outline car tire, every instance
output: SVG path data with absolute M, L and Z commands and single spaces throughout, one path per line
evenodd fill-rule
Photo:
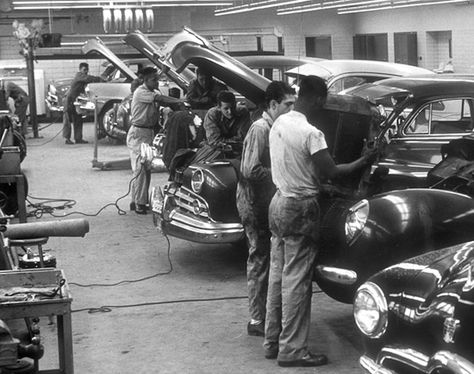
M 103 134 L 98 138 L 103 138 L 107 136 L 108 138 L 122 141 L 122 138 L 113 133 L 111 125 L 109 123 L 115 120 L 116 111 L 115 106 L 118 102 L 107 102 L 104 106 L 99 116 L 98 120 L 99 128 L 99 134 Z

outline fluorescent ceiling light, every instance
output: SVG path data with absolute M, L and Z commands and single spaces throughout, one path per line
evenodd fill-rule
M 226 8 L 218 9 L 214 12 L 215 16 L 229 15 L 232 14 L 248 12 L 256 10 L 266 9 L 285 5 L 302 3 L 310 1 L 312 0 L 297 0 L 289 1 L 267 0 L 263 0 L 265 1 L 251 2 Z
M 384 0 L 369 0 L 357 1 L 353 2 L 352 0 L 336 0 L 334 1 L 322 1 L 317 4 L 311 4 L 294 7 L 284 8 L 277 10 L 277 15 L 284 15 L 315 11 L 329 9 L 339 8 L 342 6 L 354 5 L 373 4 L 382 3 Z
M 338 14 L 346 14 L 366 12 L 386 10 L 405 8 L 423 6 L 440 5 L 444 4 L 459 3 L 466 2 L 466 0 L 443 0 L 439 1 L 433 0 L 435 1 L 425 1 L 419 2 L 412 1 L 392 2 L 385 2 L 386 5 L 383 5 L 371 7 L 362 7 L 364 6 L 356 7 L 350 7 L 342 8 L 338 9 Z
M 134 1 L 126 0 L 100 1 L 94 0 L 78 0 L 74 1 L 58 0 L 43 0 L 33 1 L 13 1 L 12 4 L 16 10 L 52 9 L 78 8 L 82 9 L 87 8 L 134 8 L 147 6 L 156 7 L 194 6 L 229 6 L 233 4 L 233 1 L 219 0 L 138 0 Z

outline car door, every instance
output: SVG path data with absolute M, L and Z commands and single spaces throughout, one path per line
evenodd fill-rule
M 384 158 L 381 163 L 389 168 L 391 174 L 403 178 L 418 179 L 420 185 L 424 185 L 427 172 L 442 159 L 440 147 L 452 140 L 473 133 L 473 98 L 460 97 L 434 100 L 415 107 L 408 107 L 398 116 L 396 133 L 390 137 L 390 141 L 385 148 Z

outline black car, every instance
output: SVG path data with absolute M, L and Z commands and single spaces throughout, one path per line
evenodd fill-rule
M 360 363 L 365 372 L 373 374 L 417 373 L 431 373 L 470 374 L 474 373 L 474 347 L 471 340 L 474 335 L 474 243 L 471 241 L 424 254 L 391 266 L 373 276 L 357 290 L 354 301 L 354 316 L 356 324 L 363 338 L 364 354 L 360 359 Z

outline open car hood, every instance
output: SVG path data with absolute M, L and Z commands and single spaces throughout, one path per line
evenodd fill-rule
M 139 31 L 128 33 L 123 40 L 128 45 L 136 49 L 152 62 L 172 81 L 185 91 L 187 91 L 190 82 L 195 76 L 191 70 L 187 69 L 182 69 L 182 71 L 177 71 L 177 67 L 167 61 L 166 61 L 160 47 L 147 38 L 144 34 Z
M 94 39 L 88 39 L 82 47 L 83 54 L 87 54 L 95 52 L 101 54 L 105 58 L 125 75 L 128 79 L 133 80 L 137 78 L 136 74 L 119 58 L 103 43 L 101 39 L 98 38 Z
M 204 68 L 212 72 L 215 77 L 220 80 L 255 104 L 262 103 L 264 96 L 264 92 L 270 81 L 223 51 L 215 47 L 211 43 L 188 28 L 184 28 L 183 31 L 171 37 L 161 51 L 166 62 L 170 65 L 175 66 L 178 72 L 182 71 L 190 64 Z

